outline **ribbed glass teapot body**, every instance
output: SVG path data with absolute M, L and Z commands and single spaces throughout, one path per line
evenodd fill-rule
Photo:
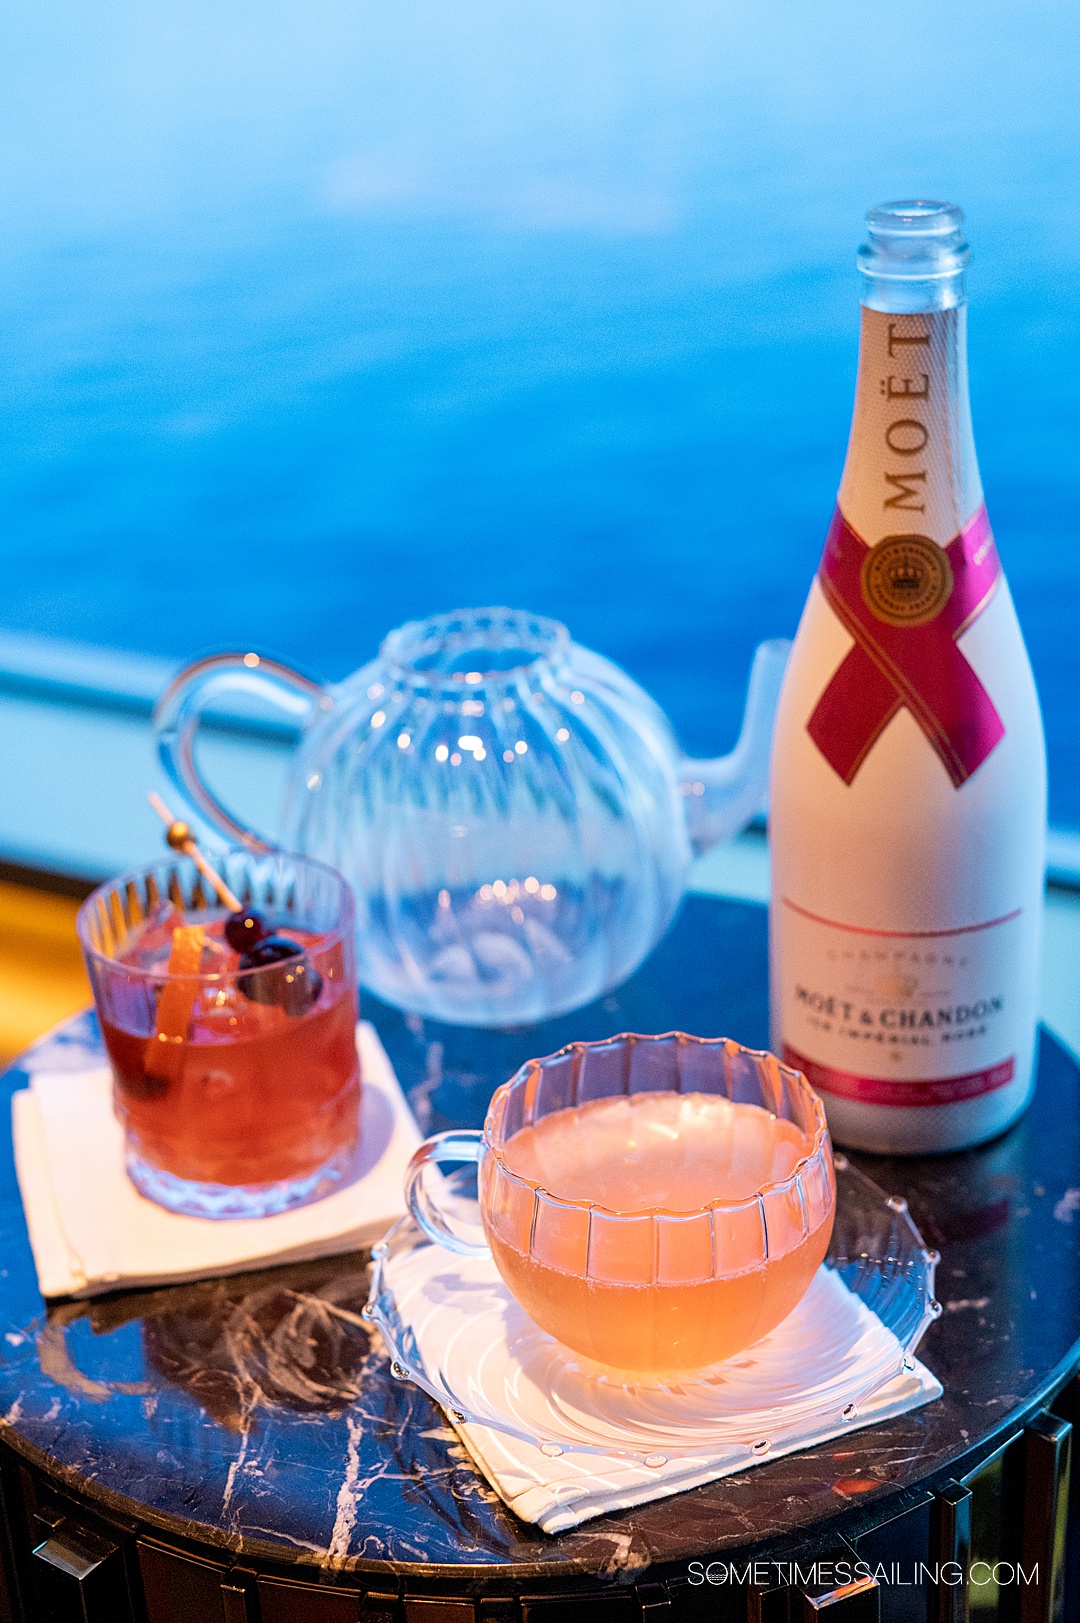
M 335 690 L 333 714 L 310 731 L 297 762 L 285 813 L 284 841 L 348 873 L 357 894 L 360 981 L 407 1009 L 456 1022 L 495 1025 L 543 1019 L 589 1001 L 630 974 L 666 927 L 678 904 L 690 856 L 676 742 L 660 709 L 618 666 L 573 644 L 562 627 L 536 616 L 494 610 L 408 625 L 387 639 L 380 657 Z

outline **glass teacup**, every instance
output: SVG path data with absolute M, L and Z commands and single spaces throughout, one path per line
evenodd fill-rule
M 492 1097 L 483 1132 L 446 1132 L 426 1141 L 411 1162 L 405 1189 L 411 1213 L 431 1240 L 466 1255 L 490 1252 L 508 1289 L 538 1325 L 572 1350 L 605 1365 L 649 1375 L 705 1367 L 731 1357 L 764 1336 L 790 1313 L 807 1289 L 829 1246 L 835 1208 L 835 1177 L 823 1106 L 800 1072 L 731 1041 L 674 1034 L 652 1037 L 623 1035 L 599 1042 L 572 1044 L 550 1057 L 530 1061 Z M 431 1176 L 436 1163 L 478 1161 L 478 1198 L 484 1241 L 464 1227 L 446 1183 Z

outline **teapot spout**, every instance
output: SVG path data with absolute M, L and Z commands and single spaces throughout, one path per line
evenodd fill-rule
M 690 843 L 696 857 L 737 834 L 766 807 L 772 737 L 782 681 L 791 649 L 790 639 L 773 639 L 761 643 L 755 651 L 749 678 L 746 704 L 738 741 L 729 755 L 710 760 L 683 759 L 680 769 Z

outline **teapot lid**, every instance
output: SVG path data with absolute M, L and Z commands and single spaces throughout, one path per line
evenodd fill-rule
M 387 635 L 381 647 L 381 657 L 389 669 L 412 684 L 443 688 L 455 693 L 491 680 L 501 680 L 543 662 L 549 662 L 565 655 L 571 644 L 566 627 L 556 620 L 528 612 L 503 607 L 459 610 L 406 624 Z

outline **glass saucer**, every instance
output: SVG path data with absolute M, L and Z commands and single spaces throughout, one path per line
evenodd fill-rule
M 390 1355 L 392 1375 L 423 1387 L 457 1424 L 476 1424 L 538 1447 L 549 1456 L 574 1453 L 626 1456 L 657 1468 L 677 1456 L 707 1456 L 743 1447 L 750 1462 L 862 1425 L 860 1407 L 894 1381 L 920 1387 L 914 1352 L 928 1325 L 941 1314 L 932 1292 L 938 1255 L 926 1247 L 903 1200 L 889 1195 L 837 1154 L 837 1215 L 829 1254 L 802 1301 L 782 1324 L 751 1348 L 723 1363 L 668 1379 L 631 1381 L 566 1349 L 534 1324 L 511 1296 L 489 1257 L 461 1257 L 432 1244 L 406 1216 L 373 1251 L 373 1278 L 364 1316 L 379 1328 Z M 890 1413 L 910 1405 L 900 1400 Z

